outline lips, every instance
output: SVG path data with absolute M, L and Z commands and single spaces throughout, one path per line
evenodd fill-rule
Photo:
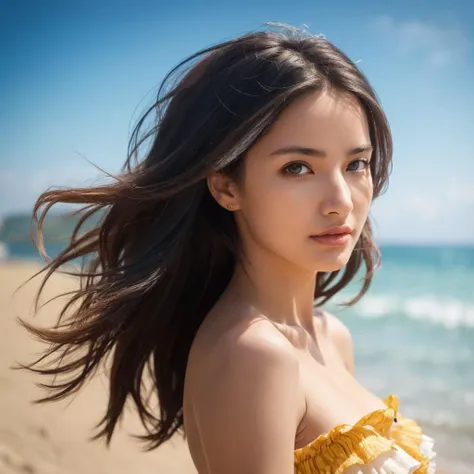
M 328 234 L 315 236 L 311 236 L 312 240 L 320 244 L 332 246 L 343 246 L 348 243 L 350 238 L 350 234 L 346 233 L 341 233 L 337 234 Z
M 316 235 L 312 235 L 311 239 L 317 243 L 329 246 L 343 246 L 347 244 L 353 231 L 351 227 L 347 225 L 329 228 L 322 232 Z
M 353 230 L 350 226 L 346 225 L 342 225 L 344 226 L 332 227 L 318 234 L 310 236 L 313 237 L 334 236 L 339 235 L 346 235 L 350 234 L 354 231 Z

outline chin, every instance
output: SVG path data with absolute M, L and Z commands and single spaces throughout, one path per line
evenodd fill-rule
M 341 270 L 348 262 L 352 252 L 348 249 L 343 249 L 343 250 L 324 252 L 322 252 L 313 260 L 314 264 L 313 270 L 317 272 L 332 272 Z

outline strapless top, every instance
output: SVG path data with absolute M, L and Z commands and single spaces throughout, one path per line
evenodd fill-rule
M 329 432 L 321 435 L 313 441 L 305 446 L 294 451 L 294 474 L 431 474 L 435 473 L 435 453 L 433 449 L 434 441 L 424 434 L 416 422 L 398 413 L 399 403 L 397 396 L 391 395 L 385 400 L 386 408 L 371 412 L 363 417 L 355 425 L 338 425 Z

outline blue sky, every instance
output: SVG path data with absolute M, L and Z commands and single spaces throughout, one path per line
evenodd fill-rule
M 152 103 L 154 91 L 167 71 L 180 60 L 199 49 L 259 27 L 269 21 L 285 22 L 298 26 L 306 25 L 311 32 L 323 34 L 355 60 L 374 86 L 391 122 L 395 146 L 394 167 L 388 192 L 374 203 L 372 214 L 379 239 L 386 242 L 474 242 L 474 147 L 472 141 L 474 124 L 474 1 L 350 1 L 326 2 L 301 0 L 297 2 L 257 0 L 191 2 L 127 1 L 0 1 L 0 104 L 0 217 L 19 211 L 29 211 L 37 195 L 49 186 L 91 184 L 99 174 L 81 155 L 110 172 L 118 172 L 126 156 L 126 148 L 133 125 L 147 105 Z

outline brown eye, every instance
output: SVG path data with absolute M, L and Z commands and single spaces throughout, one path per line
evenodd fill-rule
M 303 163 L 295 162 L 291 163 L 284 168 L 284 172 L 289 175 L 294 176 L 296 177 L 306 175 L 308 170 L 309 172 L 309 167 Z
M 348 169 L 350 171 L 354 171 L 359 172 L 363 171 L 368 168 L 370 163 L 368 159 L 362 158 L 364 159 L 359 159 L 355 160 L 349 164 Z M 352 168 L 352 169 L 349 168 L 353 167 Z

